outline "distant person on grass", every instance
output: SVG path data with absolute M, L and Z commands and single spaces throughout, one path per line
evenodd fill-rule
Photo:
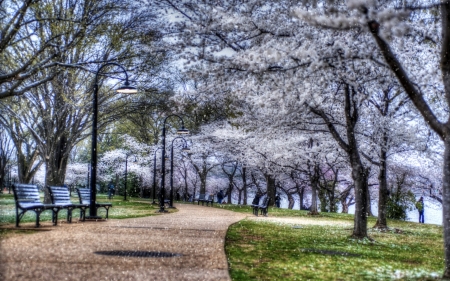
M 108 185 L 108 199 L 110 200 L 114 194 L 115 193 L 115 189 L 114 185 L 112 181 L 110 181 Z
M 420 198 L 416 203 L 415 205 L 419 213 L 419 223 L 424 223 L 424 206 L 423 197 L 420 197 Z
M 279 193 L 277 193 L 275 199 L 276 207 L 279 208 L 280 208 L 281 202 L 281 198 Z
M 217 199 L 219 204 L 221 204 L 224 197 L 223 191 L 221 190 L 220 190 L 217 195 Z
M 260 192 L 257 192 L 252 202 L 252 205 L 259 205 L 259 202 L 262 195 Z

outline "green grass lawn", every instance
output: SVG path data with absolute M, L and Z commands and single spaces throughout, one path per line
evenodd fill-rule
M 230 274 L 233 280 L 438 280 L 442 273 L 444 266 L 442 226 L 428 225 L 399 221 L 388 221 L 392 231 L 382 232 L 371 229 L 375 222 L 375 218 L 369 218 L 369 235 L 374 241 L 367 240 L 358 241 L 350 238 L 352 228 L 341 226 L 292 225 L 259 221 L 243 220 L 231 226 L 227 234 L 225 247 L 230 269 Z M 277 217 L 311 217 L 304 211 L 270 208 L 268 216 Z M 313 216 L 314 220 L 335 221 L 352 221 L 354 215 L 323 213 L 319 216 Z M 217 207 L 251 214 L 251 208 L 246 206 L 218 205 Z
M 150 204 L 150 199 L 132 198 L 127 198 L 130 200 L 124 201 L 122 196 L 115 196 L 112 200 L 108 200 L 107 195 L 101 194 L 97 194 L 97 202 L 112 202 L 113 207 L 109 209 L 109 219 L 115 219 L 132 218 L 149 216 L 158 214 L 156 212 L 159 208 Z M 15 206 L 13 194 L 0 194 L 0 225 L 15 224 Z M 21 222 L 35 222 L 35 215 L 33 211 L 28 211 L 21 220 Z M 43 211 L 40 217 L 40 221 L 51 221 L 51 210 Z M 61 210 L 58 215 L 58 220 L 66 220 L 67 214 L 67 210 Z M 72 213 L 73 220 L 79 218 L 79 209 L 75 209 Z M 98 211 L 99 216 L 105 217 L 106 213 L 105 208 L 99 208 Z M 78 201 L 78 197 L 72 197 L 72 202 L 77 203 Z M 43 193 L 41 193 L 41 200 L 43 203 Z M 176 209 L 170 209 L 170 212 L 176 211 Z

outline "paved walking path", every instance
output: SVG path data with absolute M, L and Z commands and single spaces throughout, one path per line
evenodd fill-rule
M 0 280 L 142 280 L 230 280 L 224 248 L 224 240 L 228 226 L 246 217 L 246 215 L 220 209 L 179 203 L 177 213 L 142 218 L 66 224 L 56 227 L 47 227 L 52 231 L 41 231 L 32 234 L 14 235 L 0 241 Z M 172 257 L 133 257 L 100 255 L 95 253 L 100 251 L 165 252 L 181 255 Z

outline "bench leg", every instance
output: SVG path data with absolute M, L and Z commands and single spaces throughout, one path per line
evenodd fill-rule
M 72 219 L 72 212 L 73 208 L 69 207 L 67 210 L 67 222 L 70 223 L 71 223 Z
M 19 222 L 20 220 L 19 216 L 18 209 L 16 206 L 16 227 L 19 227 Z
M 41 211 L 39 210 L 35 210 L 36 216 L 36 223 L 35 227 L 39 227 L 40 225 L 40 215 Z
M 105 207 L 106 211 L 106 219 L 108 219 L 109 207 Z
M 53 212 L 52 217 L 52 221 L 54 226 L 56 226 L 57 225 L 58 215 L 60 209 L 58 208 L 53 208 L 52 211 Z
M 85 221 L 85 216 L 87 208 L 86 207 L 82 207 L 81 209 L 80 207 L 80 220 Z

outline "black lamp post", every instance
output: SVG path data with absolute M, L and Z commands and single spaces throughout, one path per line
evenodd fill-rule
M 166 133 L 165 128 L 166 122 L 169 117 L 176 117 L 180 119 L 182 124 L 181 128 L 177 130 L 177 134 L 189 134 L 189 130 L 185 129 L 183 119 L 179 116 L 174 114 L 168 116 L 164 119 L 162 133 L 162 142 L 163 146 L 162 147 L 162 168 L 161 166 L 162 172 L 161 184 L 160 197 L 160 208 L 159 212 L 165 212 L 164 208 L 165 186 L 165 139 Z
M 8 177 L 9 182 L 8 187 L 8 194 L 11 194 L 10 190 L 11 191 L 12 180 L 11 176 L 11 172 L 12 166 L 10 163 L 8 171 L 9 174 Z
M 124 201 L 128 200 L 127 199 L 127 171 L 128 157 L 132 155 L 127 153 L 126 155 L 125 170 L 125 186 L 124 197 Z M 133 162 L 137 162 L 137 160 L 135 156 L 135 161 Z
M 91 186 L 90 185 L 90 163 L 88 163 L 88 167 L 87 178 L 87 187 Z
M 171 149 L 171 157 L 170 176 L 170 195 L 169 200 L 170 198 L 169 204 L 169 208 L 175 208 L 173 205 L 173 189 L 174 191 L 173 184 L 173 159 L 174 141 L 177 139 L 181 139 L 185 142 L 184 143 L 182 150 L 184 151 L 188 151 L 190 150 L 187 145 L 187 141 L 181 136 L 179 137 L 177 137 L 172 140 Z
M 156 155 L 158 150 L 163 148 L 161 146 L 154 151 L 154 159 L 153 176 L 153 187 L 152 194 L 153 200 L 152 204 L 156 204 L 156 200 L 155 202 L 156 196 Z
M 107 66 L 113 65 L 118 67 L 124 72 L 126 77 L 124 85 L 116 90 L 119 93 L 132 94 L 137 93 L 137 89 L 129 85 L 128 75 L 124 67 L 117 63 L 109 62 L 111 63 L 106 63 L 99 67 L 96 73 L 94 82 L 93 105 L 93 116 L 92 121 L 93 125 L 92 132 L 91 157 L 91 161 L 90 172 L 91 176 L 90 181 L 90 199 L 89 216 L 86 218 L 93 219 L 98 219 L 102 217 L 97 216 L 96 199 L 96 188 L 97 166 L 97 131 L 98 109 L 98 76 L 101 70 L 102 69 Z

